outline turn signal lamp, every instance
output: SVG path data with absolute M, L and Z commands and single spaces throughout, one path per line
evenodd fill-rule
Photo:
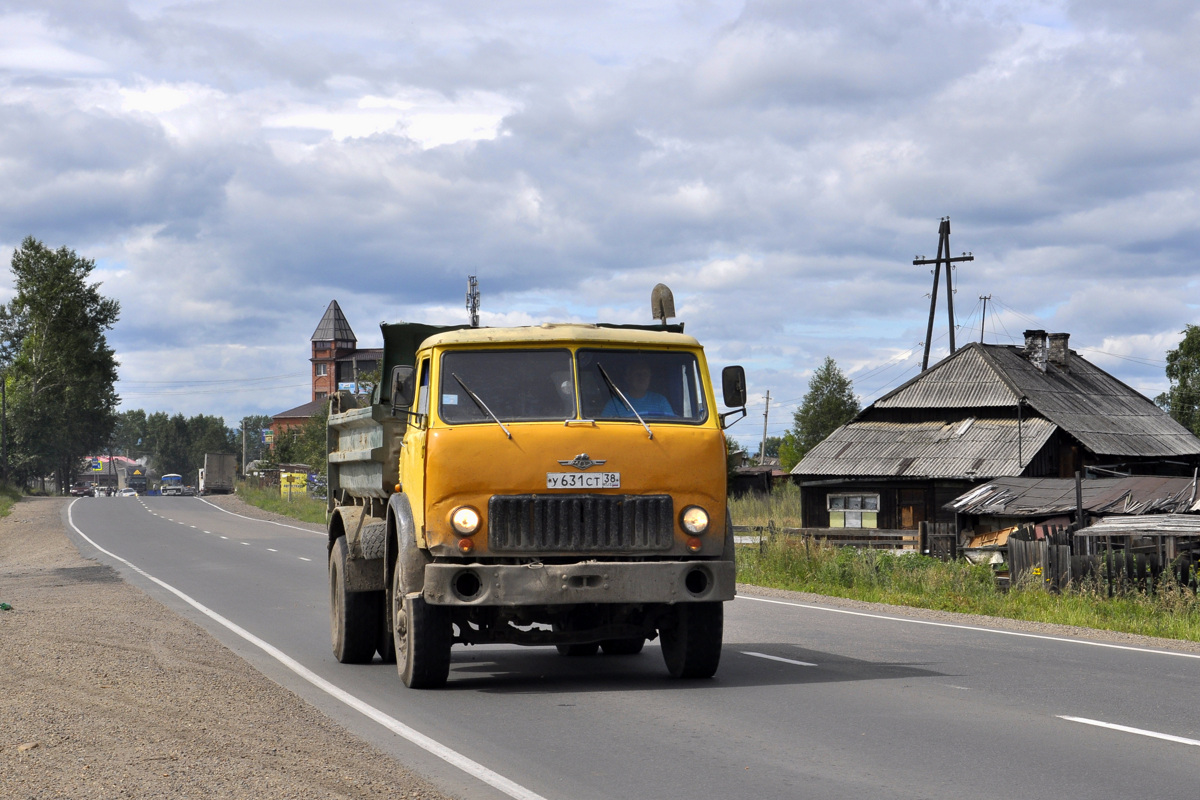
M 474 549 L 474 544 L 472 539 L 463 537 L 458 540 L 458 548 L 463 555 L 470 554 Z
M 701 539 L 693 536 L 688 538 L 686 545 L 688 550 L 693 553 L 697 553 L 701 550 L 703 545 Z

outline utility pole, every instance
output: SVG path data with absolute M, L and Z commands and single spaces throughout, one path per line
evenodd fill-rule
M 984 340 L 984 336 L 986 320 L 986 309 L 987 303 L 991 298 L 991 294 L 979 297 L 983 304 L 983 307 L 981 321 L 981 326 L 980 343 L 982 344 Z
M 478 282 L 475 275 L 468 276 L 468 289 L 466 297 L 466 307 L 468 311 L 470 323 L 471 327 L 479 327 L 479 297 Z
M 764 410 L 764 423 L 762 440 L 760 446 L 760 451 L 759 466 L 763 466 L 765 463 L 765 443 L 767 435 L 767 429 L 770 398 L 769 389 L 766 394 L 766 406 Z
M 246 423 L 246 419 L 243 417 L 242 424 L 242 471 L 243 481 L 245 478 L 247 452 L 247 443 L 246 438 L 247 434 Z
M 950 217 L 940 219 L 937 257 L 933 260 L 914 258 L 913 265 L 935 264 L 935 268 L 933 272 L 934 278 L 929 317 L 922 364 L 922 371 L 928 368 L 928 364 L 938 292 L 939 277 L 943 264 L 945 264 L 949 325 L 949 343 L 951 355 L 955 352 L 953 297 L 952 278 L 951 272 L 953 263 L 973 260 L 973 254 L 964 252 L 960 257 L 951 258 L 949 241 L 950 231 Z

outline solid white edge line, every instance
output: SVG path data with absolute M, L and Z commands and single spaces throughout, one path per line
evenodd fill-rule
M 996 629 L 967 625 L 899 617 L 793 602 L 783 601 L 738 594 L 736 599 L 748 600 L 814 610 L 906 623 L 990 633 L 1011 636 L 1083 645 L 1141 653 L 1200 659 L 1200 654 L 1160 650 L 1079 639 Z
M 323 532 L 312 531 L 312 530 L 274 521 L 253 518 L 230 511 L 208 501 L 201 497 L 196 497 L 196 499 L 220 511 L 240 518 L 262 523 L 275 525 L 300 531 L 319 536 L 326 536 L 327 534 Z
M 1174 742 L 1194 746 L 1200 746 L 1200 741 L 1177 736 L 1100 721 L 1063 715 L 1056 715 L 1060 719 L 1113 730 Z
M 762 653 L 747 651 L 741 651 L 743 655 L 781 662 L 795 665 L 813 667 L 819 666 L 814 663 L 807 662 L 785 658 Z
M 103 548 L 81 531 L 73 520 L 73 507 L 78 498 L 68 506 L 68 521 L 77 534 L 98 551 L 120 562 L 138 574 L 166 590 L 214 621 L 261 650 L 310 684 L 422 749 L 517 800 L 547 800 L 540 795 L 512 781 L 386 714 L 316 674 L 283 652 L 167 583 L 146 572 L 129 561 Z

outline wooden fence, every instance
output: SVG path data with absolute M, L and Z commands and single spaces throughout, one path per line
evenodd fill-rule
M 756 545 L 762 550 L 778 536 L 805 542 L 825 542 L 838 546 L 890 550 L 901 552 L 921 552 L 947 561 L 957 556 L 957 536 L 951 523 L 922 523 L 918 530 L 905 529 L 900 530 L 865 528 L 777 528 L 771 520 L 766 526 L 734 526 L 735 543 L 742 545 Z
M 1198 587 L 1198 553 L 1186 546 L 1179 546 L 1176 535 L 1140 534 L 1091 536 L 1086 528 L 1077 532 L 1073 526 L 1052 528 L 1043 539 L 1035 539 L 1032 526 L 1024 526 L 1008 538 L 1008 558 L 1013 582 L 1038 585 L 1053 590 L 1063 590 L 1072 582 L 1092 581 L 1110 596 L 1124 591 L 1138 591 L 1152 593 L 1166 581 L 1194 590 Z

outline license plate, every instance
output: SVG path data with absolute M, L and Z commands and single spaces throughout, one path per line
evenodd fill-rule
M 546 489 L 611 489 L 620 488 L 620 472 L 604 472 L 602 473 L 546 473 Z

